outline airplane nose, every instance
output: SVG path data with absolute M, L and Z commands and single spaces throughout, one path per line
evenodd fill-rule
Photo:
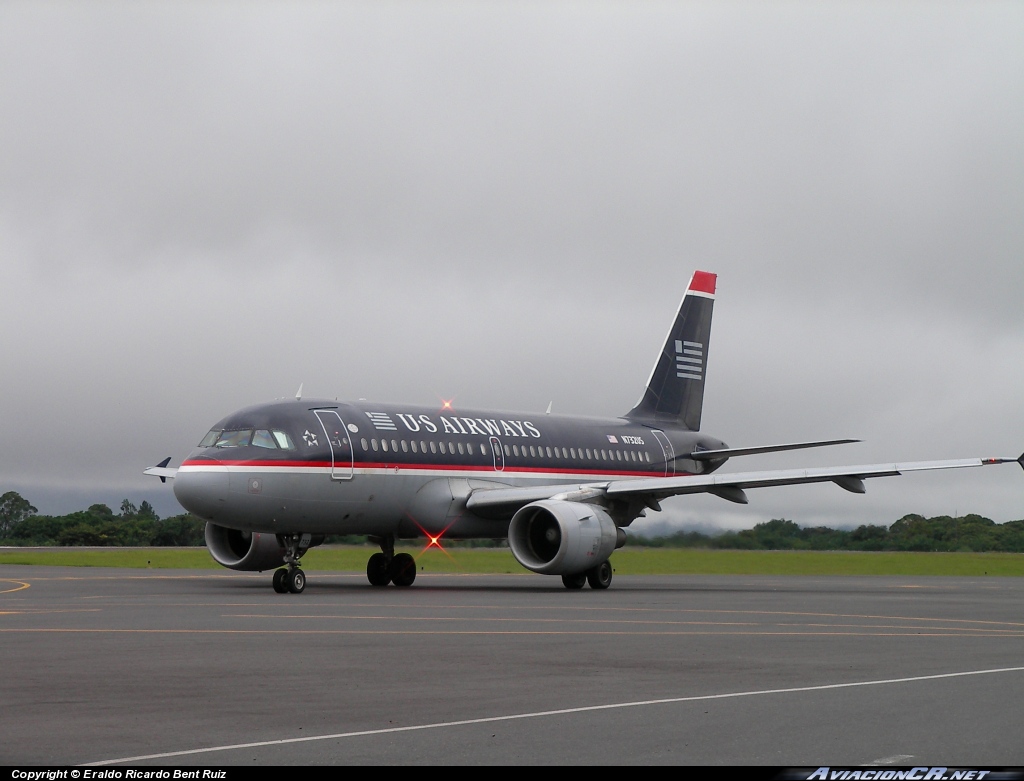
M 184 508 L 195 515 L 208 520 L 212 520 L 223 511 L 228 498 L 229 480 L 228 467 L 212 462 L 211 463 L 179 470 L 175 477 L 173 490 L 177 500 Z

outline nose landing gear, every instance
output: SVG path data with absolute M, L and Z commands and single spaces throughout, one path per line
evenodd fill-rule
M 306 576 L 299 566 L 301 556 L 307 551 L 310 546 L 312 539 L 310 534 L 291 534 L 289 535 L 278 535 L 278 539 L 284 550 L 284 560 L 287 567 L 279 569 L 274 572 L 272 584 L 275 592 L 301 594 L 306 588 Z

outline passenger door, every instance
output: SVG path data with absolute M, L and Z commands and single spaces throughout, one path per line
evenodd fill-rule
M 322 427 L 331 450 L 332 458 L 332 468 L 331 477 L 335 480 L 351 480 L 354 474 L 354 448 L 346 425 L 336 410 L 332 409 L 313 410 Z

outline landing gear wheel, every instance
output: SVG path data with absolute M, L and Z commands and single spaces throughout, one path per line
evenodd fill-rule
M 306 586 L 306 579 L 305 575 L 301 569 L 296 568 L 287 572 L 287 583 L 288 591 L 295 594 L 299 594 L 303 592 Z
M 366 572 L 369 583 L 374 586 L 387 586 L 391 581 L 392 577 L 389 568 L 386 556 L 382 553 L 375 553 L 370 558 L 368 562 Z
M 287 569 L 282 568 L 275 571 L 273 577 L 273 588 L 276 593 L 288 593 L 288 585 L 287 581 L 288 573 Z
M 570 575 L 562 575 L 562 581 L 565 588 L 573 590 L 582 589 L 587 581 L 587 573 L 577 573 Z
M 391 580 L 396 586 L 403 587 L 407 587 L 412 585 L 416 576 L 416 564 L 414 559 L 409 553 L 402 553 L 394 556 L 391 563 Z
M 592 568 L 586 572 L 586 578 L 589 584 L 592 589 L 607 589 L 611 584 L 613 573 L 611 563 L 607 560 Z

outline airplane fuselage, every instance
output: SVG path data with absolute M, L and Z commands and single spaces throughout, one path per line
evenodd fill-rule
M 222 527 L 252 532 L 393 535 L 402 539 L 444 532 L 447 538 L 506 536 L 510 514 L 478 514 L 466 509 L 466 499 L 474 489 L 591 482 L 708 473 L 723 462 L 694 461 L 684 457 L 695 450 L 725 448 L 724 443 L 708 435 L 667 425 L 661 428 L 620 418 L 611 419 L 380 404 L 302 399 L 245 408 L 220 421 L 180 466 L 173 485 L 176 497 L 190 512 Z

